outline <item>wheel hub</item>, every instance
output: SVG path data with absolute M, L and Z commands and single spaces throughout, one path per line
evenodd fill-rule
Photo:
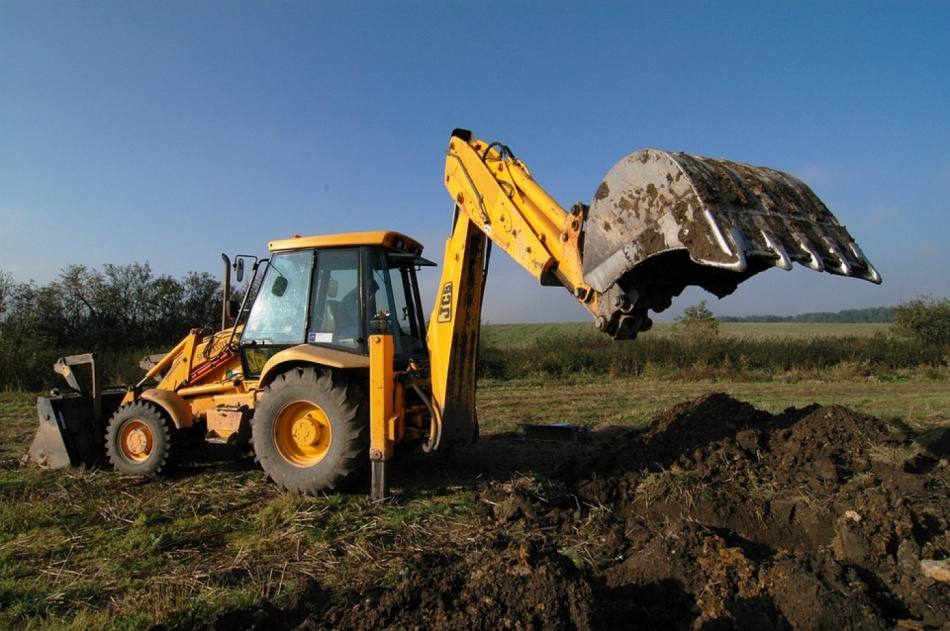
M 134 429 L 128 434 L 126 442 L 129 452 L 134 455 L 140 455 L 146 452 L 148 445 L 148 435 L 141 429 Z
M 128 458 L 136 462 L 145 462 L 150 456 L 154 446 L 154 437 L 151 428 L 143 421 L 135 419 L 124 425 L 120 432 L 118 443 L 123 454 Z
M 330 423 L 322 409 L 308 401 L 300 400 L 285 407 L 278 416 L 274 425 L 274 439 L 278 452 L 288 462 L 296 466 L 309 467 L 321 461 L 327 454 L 332 438 Z
M 308 447 L 316 445 L 320 439 L 321 433 L 320 425 L 309 414 L 305 417 L 297 420 L 293 425 L 292 434 L 298 445 Z

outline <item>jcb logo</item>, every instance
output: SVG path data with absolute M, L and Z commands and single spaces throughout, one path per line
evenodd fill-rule
M 439 306 L 437 321 L 441 323 L 452 322 L 452 316 L 453 287 L 451 282 L 446 282 L 442 289 Z
M 245 350 L 245 355 L 249 370 L 252 374 L 259 375 L 270 356 L 273 352 L 269 353 L 261 349 L 253 349 L 249 348 Z

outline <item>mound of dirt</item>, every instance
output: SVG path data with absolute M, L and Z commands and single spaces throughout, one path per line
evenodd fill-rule
M 950 468 L 947 463 L 948 429 L 919 437 L 898 422 L 883 421 L 836 406 L 812 406 L 772 415 L 723 394 L 711 394 L 675 407 L 656 417 L 643 432 L 594 432 L 573 462 L 552 467 L 544 484 L 514 478 L 472 483 L 486 511 L 473 545 L 405 551 L 400 576 L 365 587 L 324 590 L 314 582 L 289 606 L 219 618 L 216 624 L 242 628 L 355 629 L 718 629 L 722 628 L 827 629 L 950 629 L 950 584 L 947 579 L 950 550 Z
M 469 629 L 473 628 L 496 629 L 524 628 L 537 629 L 572 629 L 589 625 L 591 619 L 592 589 L 585 578 L 569 559 L 559 554 L 552 541 L 540 537 L 517 540 L 497 534 L 484 548 L 464 557 L 455 555 L 448 557 L 441 554 L 418 554 L 408 561 L 408 569 L 403 580 L 392 589 L 375 588 L 361 595 L 361 601 L 350 606 L 330 608 L 315 628 L 379 629 L 384 628 L 409 629 Z

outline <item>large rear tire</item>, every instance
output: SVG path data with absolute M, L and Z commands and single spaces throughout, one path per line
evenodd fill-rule
M 278 376 L 263 391 L 252 421 L 252 442 L 257 459 L 268 476 L 281 488 L 290 492 L 313 495 L 323 491 L 344 489 L 368 469 L 369 428 L 368 405 L 364 396 L 339 372 L 324 368 L 306 367 L 293 369 Z
M 170 471 L 177 462 L 177 429 L 164 410 L 150 401 L 138 400 L 120 407 L 109 420 L 106 431 L 106 449 L 109 460 L 116 471 L 128 475 L 154 477 Z

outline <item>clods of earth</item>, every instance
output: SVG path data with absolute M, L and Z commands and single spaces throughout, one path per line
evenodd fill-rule
M 452 542 L 434 541 L 431 548 L 388 551 L 400 557 L 396 579 L 369 581 L 360 586 L 326 587 L 315 578 L 300 587 L 289 599 L 260 608 L 225 613 L 202 623 L 202 628 L 241 629 L 823 629 L 950 629 L 950 428 L 917 435 L 898 421 L 880 420 L 836 406 L 810 406 L 773 415 L 723 394 L 709 394 L 661 413 L 642 431 L 607 429 L 592 431 L 584 441 L 545 458 L 546 445 L 534 443 L 529 450 L 540 454 L 537 476 L 486 476 L 468 481 L 485 512 L 481 521 Z M 501 449 L 526 440 L 514 434 L 485 438 L 485 449 Z

